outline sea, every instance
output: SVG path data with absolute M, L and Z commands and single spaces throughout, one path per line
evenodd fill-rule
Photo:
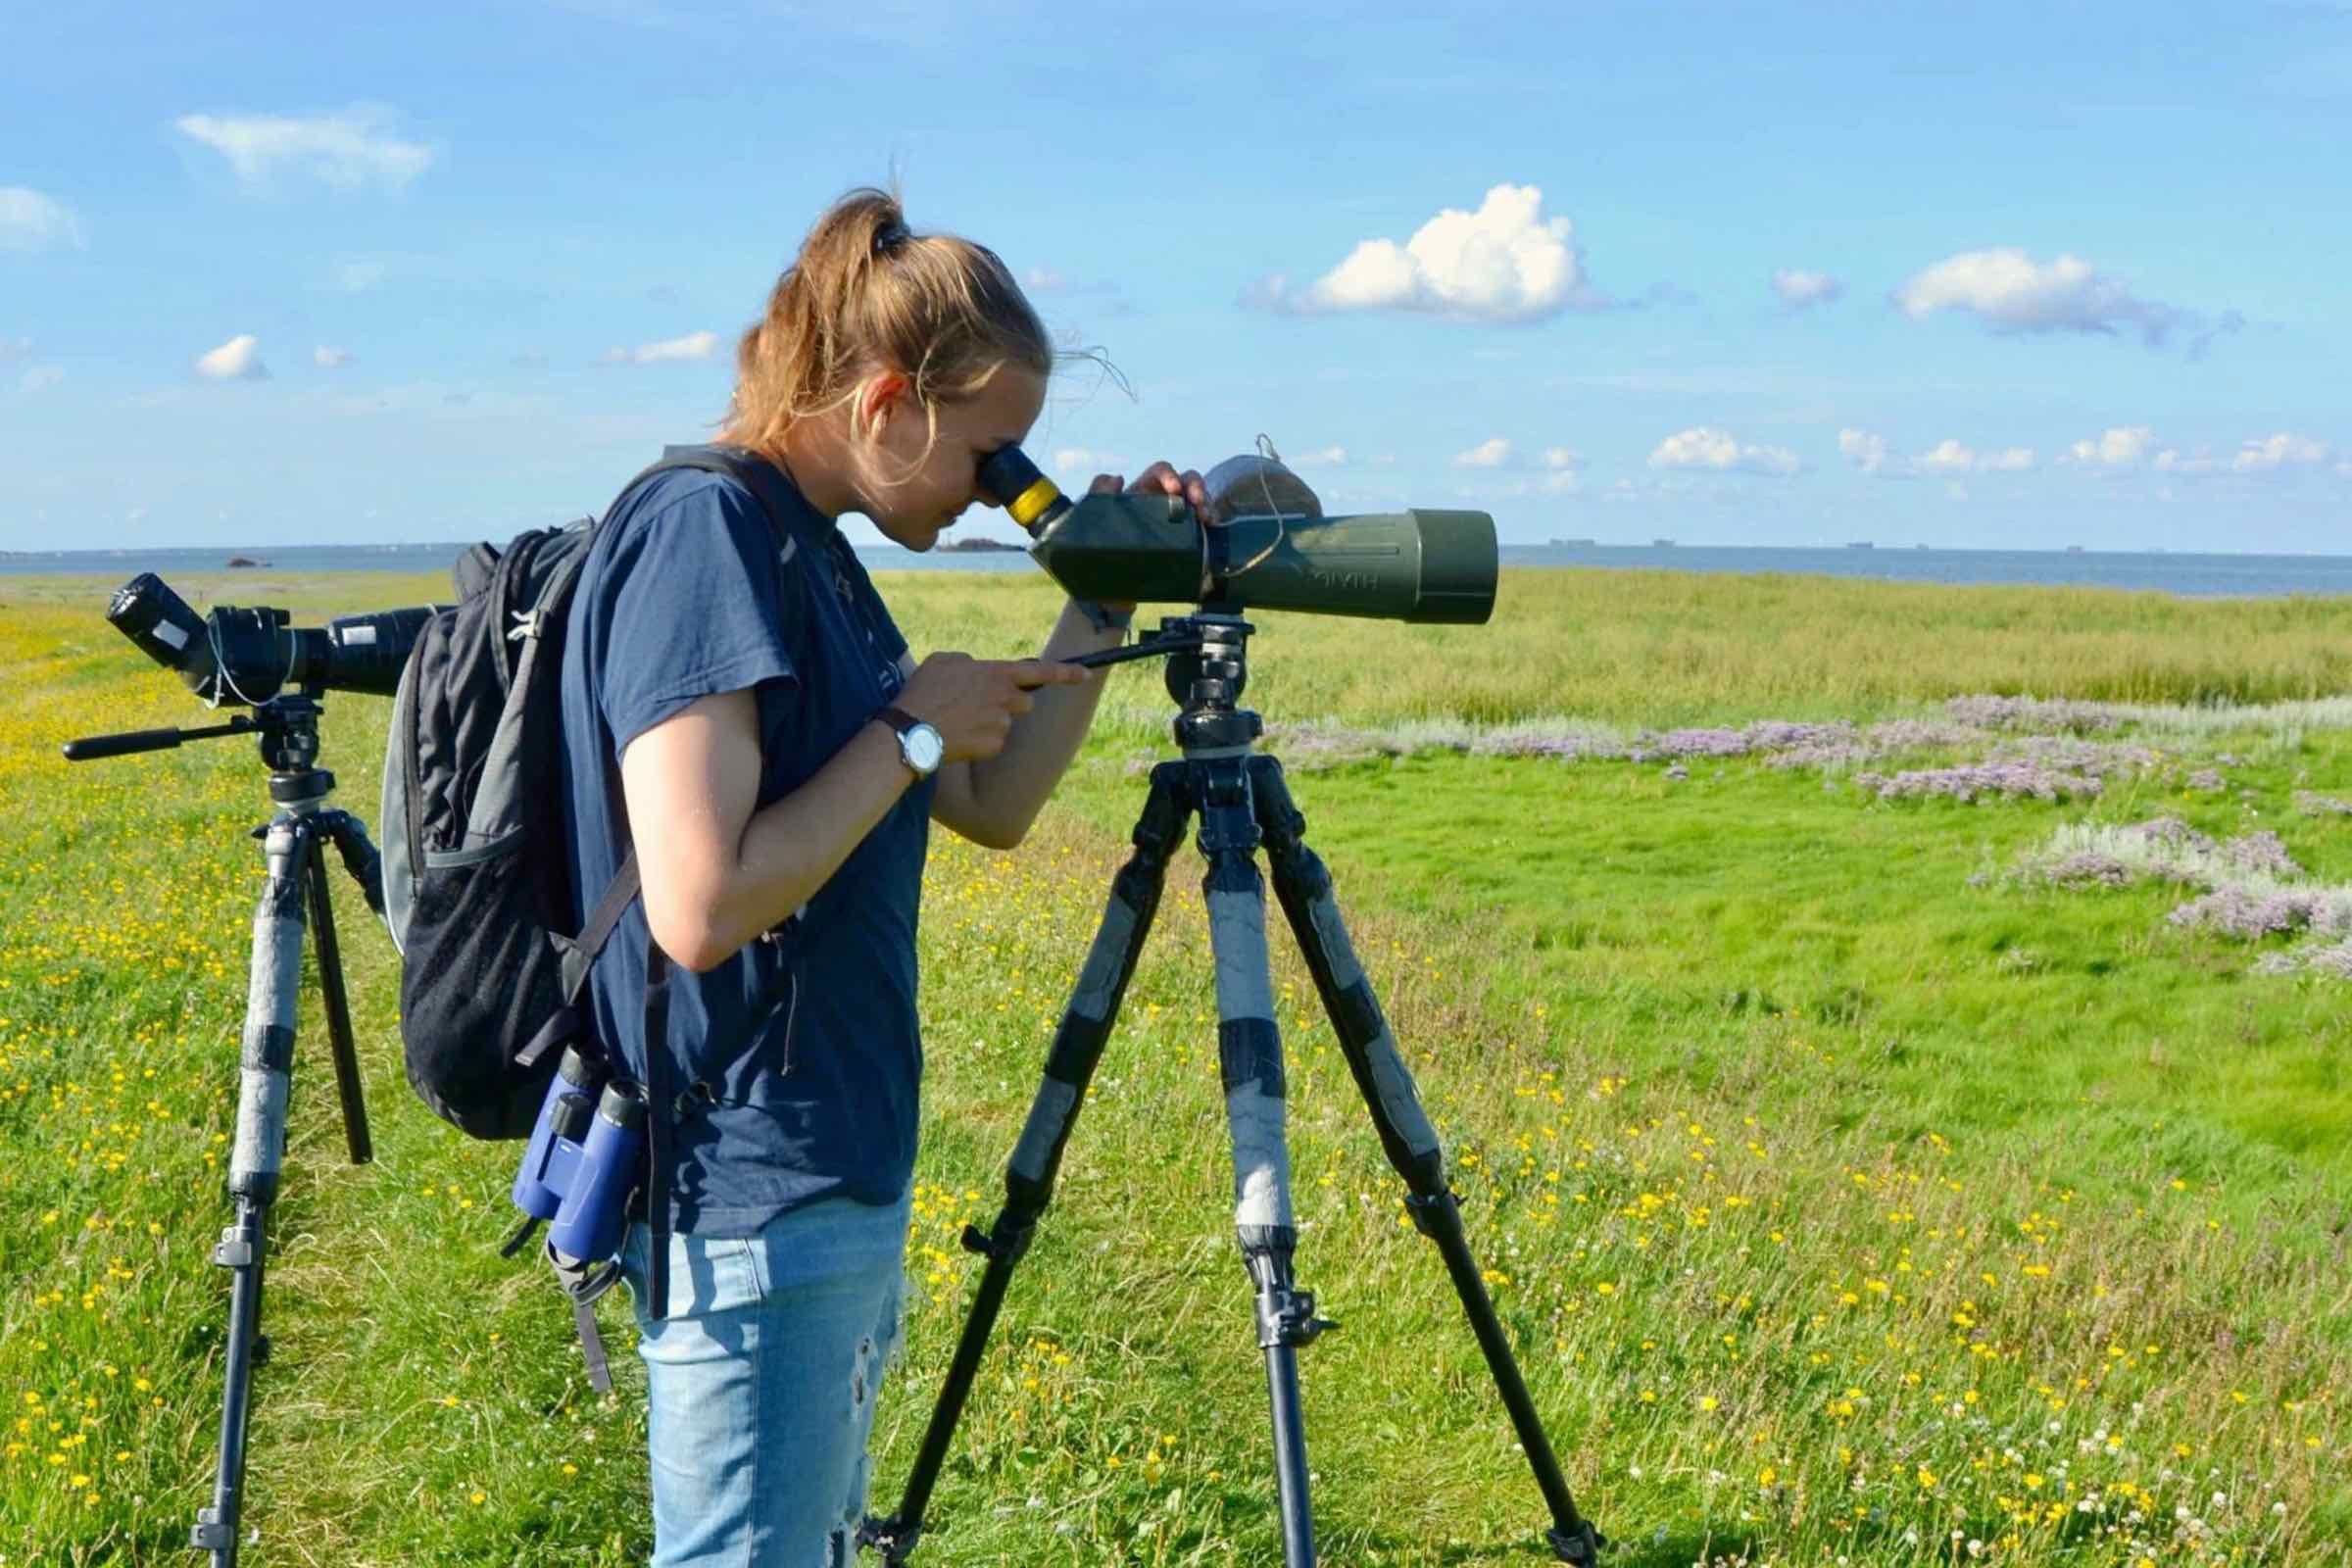
M 1704 573 L 1795 573 L 1944 584 L 2056 585 L 2162 592 L 2194 597 L 2268 597 L 2352 594 L 2352 556 L 2203 554 L 2166 552 L 2034 551 L 1864 547 L 1688 546 L 1658 541 L 1643 546 L 1572 541 L 1537 546 L 1504 544 L 1498 553 L 1502 566 L 1669 570 Z M 146 570 L 165 576 L 219 571 L 237 558 L 275 572 L 304 574 L 368 569 L 416 573 L 446 571 L 466 544 L 466 543 L 0 552 L 0 575 L 127 577 Z M 1025 571 L 1038 569 L 1020 551 L 954 551 L 919 554 L 886 546 L 858 552 L 870 570 Z

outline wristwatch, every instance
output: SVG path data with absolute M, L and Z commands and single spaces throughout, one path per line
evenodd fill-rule
M 902 760 L 918 780 L 930 777 L 944 760 L 944 742 L 938 730 L 930 723 L 916 719 L 896 707 L 886 705 L 876 715 L 896 731 Z

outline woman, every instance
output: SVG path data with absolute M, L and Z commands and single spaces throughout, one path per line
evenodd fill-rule
M 1075 753 L 1100 699 L 1100 681 L 1060 659 L 1119 644 L 1131 606 L 1066 605 L 1036 660 L 995 661 L 936 653 L 917 665 L 836 523 L 857 511 L 898 545 L 923 552 L 977 499 L 978 461 L 1031 429 L 1056 358 L 1035 314 L 997 256 L 956 236 L 909 234 L 894 197 L 861 189 L 823 214 L 739 347 L 737 387 L 719 440 L 771 466 L 758 496 L 723 474 L 671 468 L 624 492 L 595 543 L 573 605 L 564 668 L 564 730 L 577 889 L 603 889 L 633 842 L 643 892 L 592 971 L 595 1020 L 653 1098 L 654 1192 L 622 1253 L 648 1363 L 656 1564 L 847 1564 L 855 1550 L 874 1397 L 898 1320 L 921 1056 L 916 1015 L 915 932 L 929 821 L 995 849 L 1017 845 Z M 1134 486 L 1206 504 L 1200 476 L 1160 463 Z

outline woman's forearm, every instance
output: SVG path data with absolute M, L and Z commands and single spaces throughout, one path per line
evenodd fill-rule
M 1017 718 L 1001 754 L 971 766 L 973 797 L 990 818 L 1015 839 L 1032 823 L 1072 760 L 1090 726 L 1104 688 L 1106 671 L 1095 670 L 1086 685 L 1040 688 L 1030 711 Z M 1054 660 L 1117 647 L 1123 639 L 1122 632 L 1097 631 L 1081 610 L 1067 603 L 1040 657 Z
M 898 802 L 913 777 L 901 759 L 897 736 L 877 720 L 862 727 L 806 784 L 752 814 L 744 832 L 735 877 L 722 904 L 729 927 L 723 934 L 729 953 L 795 913 L 818 891 Z

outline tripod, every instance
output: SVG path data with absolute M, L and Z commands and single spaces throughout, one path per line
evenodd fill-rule
M 1545 1539 L 1560 1561 L 1591 1565 L 1604 1540 L 1577 1511 L 1468 1246 L 1438 1140 L 1343 923 L 1328 870 L 1308 846 L 1276 759 L 1251 750 L 1262 729 L 1257 713 L 1235 707 L 1247 681 L 1248 621 L 1205 606 L 1200 614 L 1164 619 L 1153 640 L 1079 662 L 1167 656 L 1166 688 L 1181 707 L 1173 728 L 1184 759 L 1155 765 L 1133 841 L 1054 1038 L 1040 1087 L 1006 1169 L 1006 1200 L 988 1233 L 968 1226 L 961 1242 L 988 1263 L 896 1514 L 866 1521 L 860 1537 L 893 1568 L 905 1564 L 925 1529 L 925 1511 L 1010 1278 L 1050 1201 L 1061 1157 L 1158 906 L 1170 858 L 1197 814 L 1220 1015 L 1218 1049 L 1235 1167 L 1236 1219 L 1271 1397 L 1274 1455 L 1286 1568 L 1312 1568 L 1315 1552 L 1296 1353 L 1333 1324 L 1316 1316 L 1314 1297 L 1294 1283 L 1296 1238 L 1284 1119 L 1285 1073 L 1268 966 L 1264 889 L 1253 853 L 1264 846 L 1278 896 L 1389 1160 L 1405 1182 L 1414 1226 L 1437 1244 L 1552 1518 Z
M 178 747 L 189 740 L 256 734 L 277 812 L 253 835 L 263 841 L 268 878 L 255 914 L 247 1006 L 240 1053 L 240 1092 L 227 1187 L 235 1211 L 212 1256 L 232 1278 L 214 1502 L 200 1512 L 189 1544 L 212 1555 L 213 1568 L 233 1568 L 237 1554 L 252 1373 L 269 1356 L 269 1340 L 259 1332 L 268 1217 L 277 1192 L 284 1146 L 306 919 L 316 922 L 318 971 L 350 1158 L 357 1165 L 372 1158 L 328 888 L 323 845 L 330 839 L 372 909 L 383 910 L 379 857 L 358 817 L 325 806 L 335 778 L 318 766 L 319 704 L 316 690 L 272 699 L 221 725 L 196 730 L 163 729 L 90 738 L 67 744 L 65 756 L 76 761 Z

